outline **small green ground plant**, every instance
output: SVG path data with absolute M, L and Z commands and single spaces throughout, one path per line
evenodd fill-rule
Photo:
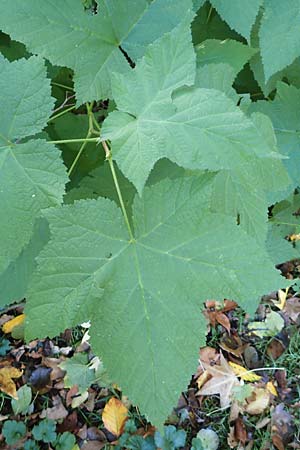
M 121 0 L 77 1 L 0 0 L 0 96 L 1 110 L 0 133 L 0 200 L 1 208 L 0 299 L 2 305 L 26 297 L 26 339 L 51 336 L 90 319 L 91 347 L 103 360 L 110 376 L 155 425 L 161 426 L 197 366 L 198 348 L 205 343 L 206 325 L 201 315 L 202 303 L 208 298 L 233 298 L 250 314 L 254 312 L 261 295 L 285 285 L 274 264 L 298 257 L 299 213 L 299 109 L 300 105 L 299 38 L 300 1 L 252 0 L 210 0 Z

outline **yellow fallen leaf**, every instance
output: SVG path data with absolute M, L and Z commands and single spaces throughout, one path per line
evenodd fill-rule
M 202 389 L 200 388 L 207 382 L 210 377 L 210 375 L 206 369 L 202 374 L 198 377 L 197 382 L 198 389 Z
M 273 395 L 276 396 L 278 396 L 277 390 L 276 389 L 273 383 L 274 382 L 269 381 L 266 385 L 267 390 Z
M 11 367 L 5 367 L 0 369 L 0 390 L 5 393 L 16 399 L 18 398 L 17 396 L 17 392 L 15 382 L 14 384 L 13 378 L 18 378 L 22 375 L 22 371 L 18 370 L 17 368 Z
M 235 363 L 231 362 L 229 362 L 229 364 L 236 375 L 241 378 L 245 381 L 253 382 L 255 381 L 259 381 L 261 378 L 261 376 L 249 371 L 243 367 Z
M 11 333 L 13 329 L 23 323 L 25 318 L 25 314 L 21 314 L 6 322 L 2 327 L 2 331 L 6 334 Z
M 121 435 L 126 421 L 128 417 L 128 410 L 120 400 L 116 398 L 111 398 L 107 404 L 106 404 L 102 414 L 102 420 L 104 424 L 105 428 L 117 437 Z

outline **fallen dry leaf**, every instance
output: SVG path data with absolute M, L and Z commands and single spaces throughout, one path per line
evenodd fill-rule
M 2 331 L 6 334 L 11 333 L 14 328 L 20 325 L 24 322 L 25 316 L 25 314 L 21 314 L 8 321 L 4 323 L 2 327 Z
M 124 405 L 119 399 L 113 397 L 109 401 L 105 406 L 102 414 L 102 418 L 105 428 L 113 434 L 118 437 L 119 437 L 123 430 L 126 421 L 128 417 L 128 409 Z
M 205 369 L 212 377 L 211 379 L 206 382 L 202 388 L 198 391 L 197 395 L 210 395 L 219 394 L 221 407 L 226 407 L 230 405 L 232 388 L 235 386 L 240 385 L 240 382 L 233 370 L 227 362 L 222 354 L 220 354 L 220 365 L 211 366 L 205 363 L 203 364 Z
M 64 419 L 68 416 L 68 412 L 64 406 L 61 399 L 58 394 L 52 398 L 53 407 L 48 408 L 42 411 L 40 415 L 41 418 L 46 418 L 56 420 Z
M 266 385 L 267 390 L 273 395 L 276 396 L 278 396 L 278 393 L 272 381 L 269 381 Z
M 212 365 L 216 364 L 219 361 L 220 355 L 215 348 L 207 346 L 200 349 L 200 362 Z
M 22 371 L 18 370 L 17 368 L 11 367 L 4 367 L 0 369 L 0 390 L 5 393 L 14 398 L 17 399 L 17 391 L 16 386 L 13 380 L 13 378 L 18 378 L 22 376 Z
M 278 359 L 283 353 L 286 349 L 286 348 L 282 341 L 276 338 L 273 338 L 271 342 L 268 344 L 267 349 L 267 354 L 274 360 Z
M 295 420 L 293 416 L 284 409 L 284 404 L 282 403 L 277 405 L 272 414 L 271 421 L 271 428 L 272 442 L 276 449 L 280 450 L 284 450 L 287 444 L 292 440 L 294 433 L 294 422 Z
M 300 298 L 298 297 L 290 297 L 286 302 L 285 309 L 284 307 L 284 312 L 293 322 L 297 322 L 297 320 L 300 314 Z
M 228 318 L 224 313 L 234 309 L 238 306 L 235 302 L 228 300 L 224 300 L 224 305 L 214 300 L 207 300 L 205 304 L 206 308 L 203 312 L 205 316 L 209 321 L 211 325 L 215 327 L 217 323 L 221 324 L 227 331 L 230 334 L 230 322 Z
M 233 334 L 227 335 L 224 334 L 221 338 L 219 345 L 221 348 L 227 352 L 232 354 L 238 358 L 242 358 L 241 357 L 245 350 L 249 345 L 247 342 L 245 345 L 237 334 Z
M 247 404 L 245 408 L 245 410 L 248 414 L 253 415 L 261 414 L 269 405 L 270 401 L 270 393 L 268 390 L 264 388 L 260 388 L 256 387 L 253 391 L 251 396 L 247 399 Z

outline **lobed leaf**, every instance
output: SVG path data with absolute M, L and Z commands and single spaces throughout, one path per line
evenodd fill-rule
M 275 0 L 265 0 L 264 12 L 259 33 L 262 60 L 263 64 L 266 81 L 274 74 L 292 63 L 300 54 L 299 46 L 300 44 L 300 31 L 299 27 L 300 13 L 300 0 L 287 0 L 284 2 L 279 2 Z
M 46 70 L 43 60 L 37 57 L 32 57 L 27 60 L 23 59 L 10 63 L 4 58 L 0 58 L 0 102 L 6 113 L 0 123 L 0 175 L 1 233 L 5 236 L 0 257 L 0 273 L 4 270 L 18 257 L 24 246 L 28 244 L 33 231 L 35 220 L 40 214 L 41 209 L 57 205 L 61 202 L 65 183 L 67 179 L 60 155 L 54 146 L 43 140 L 33 140 L 27 138 L 41 131 L 46 124 L 53 105 L 53 100 L 50 95 L 50 83 L 46 76 Z
M 47 216 L 53 237 L 40 255 L 38 272 L 32 283 L 27 308 L 27 339 L 43 335 L 47 317 L 47 333 L 52 335 L 83 320 L 92 319 L 91 341 L 94 351 L 101 356 L 110 375 L 150 419 L 155 424 L 163 422 L 196 367 L 198 346 L 205 343 L 206 326 L 201 317 L 201 304 L 207 297 L 234 298 L 249 312 L 254 312 L 255 304 L 248 302 L 250 289 L 254 298 L 280 284 L 281 279 L 272 266 L 266 253 L 229 218 L 209 211 L 209 196 L 212 175 L 204 175 L 164 181 L 144 190 L 143 198 L 135 197 L 133 208 L 134 239 L 130 238 L 119 209 L 111 201 L 103 199 L 82 201 L 48 211 Z M 105 288 L 102 296 L 89 294 L 85 287 L 92 284 Z M 52 315 L 58 304 L 62 314 Z M 260 276 L 263 269 L 265 276 Z
M 211 0 L 211 3 L 216 9 L 220 15 L 229 25 L 232 28 L 244 37 L 249 41 L 250 37 L 251 30 L 254 23 L 260 7 L 264 0 L 251 0 L 251 2 L 244 0 Z
M 144 54 L 146 47 L 165 33 L 169 31 L 181 21 L 182 11 L 192 10 L 192 0 L 155 0 L 149 4 L 146 0 L 99 0 L 98 5 L 98 13 L 94 16 L 84 12 L 81 0 L 65 0 L 63 3 L 59 0 L 46 1 L 41 9 L 39 0 L 17 0 L 12 3 L 8 0 L 0 0 L 0 6 L 1 10 L 0 27 L 3 31 L 9 33 L 13 38 L 26 44 L 29 51 L 36 53 L 46 58 L 54 65 L 66 66 L 74 70 L 74 80 L 76 93 L 79 104 L 96 99 L 104 99 L 111 96 L 111 73 L 116 71 L 127 74 L 130 70 L 130 66 L 122 50 L 129 53 L 129 57 L 134 60 Z

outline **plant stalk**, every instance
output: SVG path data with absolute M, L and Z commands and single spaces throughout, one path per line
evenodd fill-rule
M 112 175 L 116 189 L 119 200 L 124 218 L 129 234 L 131 242 L 135 241 L 134 237 L 130 224 L 128 216 L 123 199 L 119 184 L 115 170 L 110 150 L 105 140 L 101 142 L 105 152 L 106 160 L 108 161 Z

